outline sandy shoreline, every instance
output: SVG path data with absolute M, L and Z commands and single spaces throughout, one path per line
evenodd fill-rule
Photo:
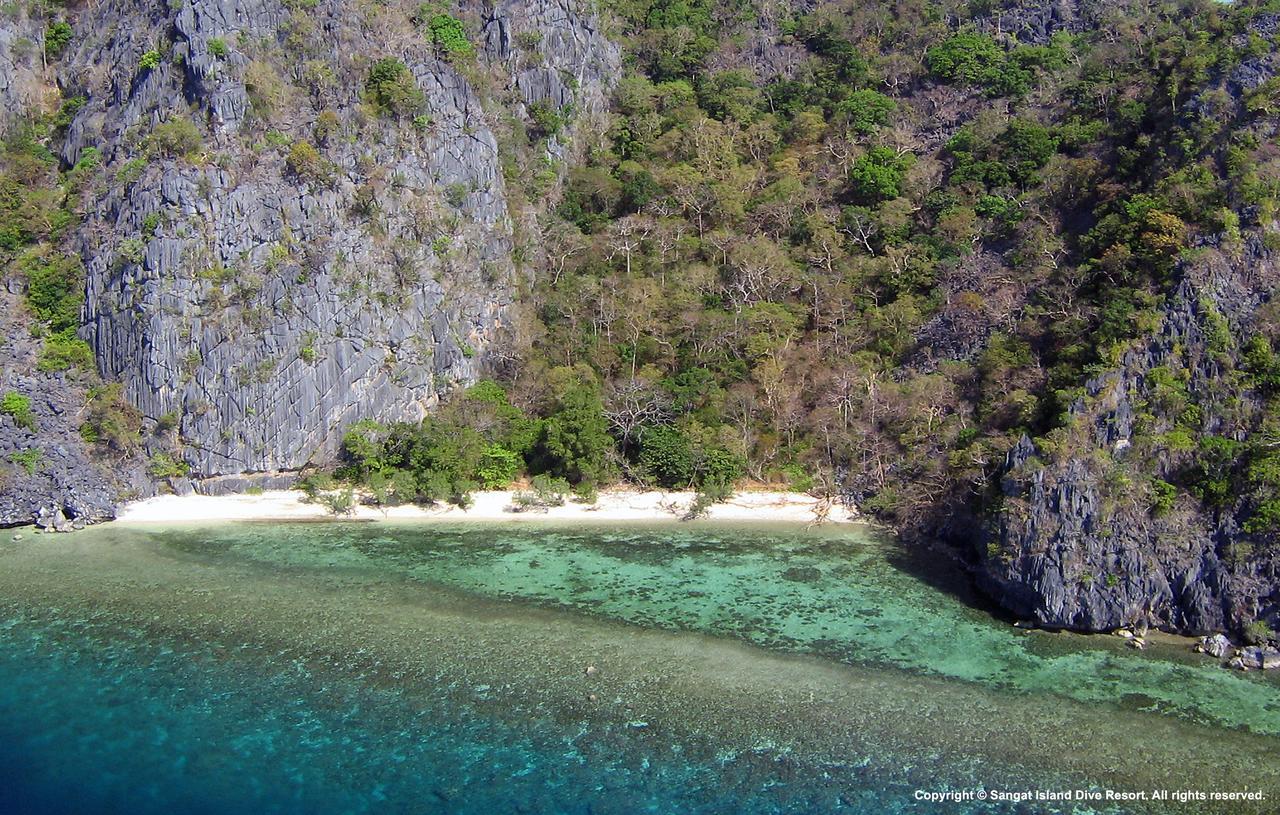
M 465 511 L 451 504 L 430 508 L 408 505 L 393 507 L 358 506 L 349 518 L 375 520 L 517 521 L 577 521 L 599 523 L 618 521 L 664 521 L 680 519 L 694 500 L 694 492 L 622 490 L 602 491 L 596 504 L 588 505 L 571 502 L 542 511 L 511 512 L 513 490 L 475 492 L 473 505 Z M 202 495 L 164 495 L 126 504 L 119 512 L 115 523 L 174 523 L 237 520 L 303 520 L 333 518 L 321 504 L 305 502 L 304 492 L 293 490 L 280 490 L 251 495 L 206 496 Z M 735 494 L 729 501 L 713 506 L 704 518 L 711 521 L 812 523 L 819 515 L 820 500 L 806 494 L 777 491 L 746 491 Z M 837 503 L 831 506 L 826 520 L 843 523 L 857 518 L 857 513 Z

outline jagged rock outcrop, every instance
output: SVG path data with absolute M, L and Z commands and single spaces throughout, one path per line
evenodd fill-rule
M 131 480 L 128 468 L 113 468 L 91 458 L 79 433 L 85 401 L 85 386 L 66 372 L 40 372 L 37 367 L 38 343 L 25 316 L 18 290 L 0 287 L 0 335 L 6 339 L 0 350 L 0 391 L 18 394 L 29 400 L 30 419 L 0 412 L 0 527 L 38 522 L 41 526 L 66 528 L 114 518 L 117 501 L 124 495 L 146 491 L 148 484 Z
M 297 469 L 332 455 L 345 425 L 358 418 L 417 419 L 449 388 L 477 377 L 486 347 L 501 328 L 514 286 L 513 231 L 499 142 L 511 95 L 522 106 L 542 101 L 585 118 L 601 108 L 618 66 L 618 52 L 584 10 L 568 2 L 505 3 L 469 11 L 481 33 L 479 57 L 451 65 L 411 23 L 416 4 L 361 7 L 335 0 L 308 7 L 271 0 L 190 0 L 181 4 L 115 3 L 84 10 L 76 20 L 77 38 L 56 72 L 64 96 L 85 98 L 60 147 L 65 163 L 97 163 L 77 241 L 88 272 L 85 332 L 105 377 L 122 381 L 127 395 L 149 421 L 177 421 L 180 455 L 199 477 Z M 400 116 L 377 112 L 362 96 L 370 64 L 387 55 L 403 61 L 424 98 L 421 107 Z M 549 147 L 562 154 L 571 137 Z
M 1212 250 L 1185 268 L 1183 282 L 1162 312 L 1159 328 L 1140 346 L 1127 352 L 1117 367 L 1090 381 L 1070 412 L 1073 422 L 1037 445 L 1025 436 L 1008 454 L 1002 483 L 1003 505 L 984 541 L 977 582 L 1001 604 L 1021 617 L 1048 626 L 1100 631 L 1137 623 L 1194 633 L 1239 629 L 1257 618 L 1274 624 L 1280 610 L 1274 579 L 1275 559 L 1264 538 L 1246 533 L 1232 506 L 1212 513 L 1188 495 L 1156 510 L 1152 479 L 1176 479 L 1191 454 L 1168 436 L 1177 420 L 1198 422 L 1199 432 L 1245 438 L 1249 411 L 1258 409 L 1258 398 L 1226 375 L 1241 355 L 1234 338 L 1245 337 L 1262 299 L 1257 293 L 1273 285 L 1277 270 L 1270 254 L 1251 241 L 1235 259 Z
M 1055 33 L 1075 31 L 1095 21 L 1105 10 L 1105 5 L 1084 0 L 1054 0 L 1047 2 L 1040 0 L 1017 0 L 1007 5 L 995 16 L 997 32 L 1008 35 L 1019 42 L 1042 44 L 1049 42 Z

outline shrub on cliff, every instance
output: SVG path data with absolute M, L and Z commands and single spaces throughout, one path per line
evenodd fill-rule
M 471 56 L 475 50 L 467 35 L 464 25 L 460 20 L 446 13 L 437 13 L 429 16 L 427 23 L 428 37 L 437 55 L 452 60 Z
M 156 126 L 148 141 L 149 150 L 155 155 L 168 158 L 191 158 L 203 148 L 203 137 L 200 131 L 190 119 L 184 116 L 175 116 Z
M 87 418 L 81 429 L 81 436 L 88 442 L 98 444 L 114 452 L 127 455 L 135 451 L 141 444 L 141 413 L 124 398 L 123 389 L 119 383 L 109 383 L 88 389 Z
M 335 173 L 335 169 L 332 163 L 323 158 L 317 149 L 306 140 L 299 140 L 292 144 L 286 156 L 286 164 L 289 171 L 300 180 L 322 185 L 332 183 Z
M 148 462 L 147 469 L 148 474 L 157 479 L 184 477 L 189 474 L 190 468 L 188 464 L 168 453 L 160 452 L 153 455 Z
M 379 112 L 387 115 L 404 116 L 413 114 L 420 110 L 425 102 L 424 94 L 418 87 L 412 74 L 401 60 L 393 57 L 378 59 L 371 68 L 365 84 L 365 99 Z
M 66 21 L 59 21 L 49 24 L 45 33 L 44 45 L 46 56 L 53 61 L 59 58 L 71 40 L 74 33 L 72 28 Z
M 29 397 L 15 391 L 7 391 L 0 400 L 0 413 L 11 416 L 17 426 L 34 432 L 37 427 L 36 422 L 31 410 L 31 401 Z
M 84 301 L 85 272 L 78 256 L 57 251 L 42 245 L 29 251 L 20 260 L 18 266 L 26 281 L 26 302 L 32 313 L 52 331 L 57 332 L 80 325 L 80 309 Z
M 556 105 L 549 101 L 539 101 L 528 105 L 528 113 L 533 126 L 527 131 L 531 139 L 542 138 L 547 138 L 559 135 L 565 123 L 564 115 Z
M 158 50 L 152 49 L 144 53 L 140 59 L 138 65 L 138 74 L 140 74 L 151 71 L 159 67 L 162 57 Z
M 8 460 L 12 463 L 22 467 L 28 476 L 34 476 L 43 459 L 43 451 L 37 448 L 30 448 L 20 451 L 16 451 L 9 454 Z
M 94 358 L 92 348 L 75 334 L 75 330 L 70 327 L 46 337 L 37 362 L 37 369 L 44 372 L 59 371 L 75 368 L 84 371 L 91 371 L 94 366 Z

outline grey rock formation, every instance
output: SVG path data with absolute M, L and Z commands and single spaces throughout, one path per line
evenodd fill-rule
M 1240 650 L 1236 657 L 1240 663 L 1238 667 L 1265 670 L 1280 669 L 1280 650 L 1271 647 L 1257 646 L 1250 646 Z
M 42 75 L 43 71 L 42 58 L 44 30 L 43 22 L 37 14 L 33 16 L 25 6 L 15 6 L 12 11 L 0 15 L 0 134 L 6 133 L 10 125 L 18 121 L 40 101 L 43 91 Z
M 274 0 L 190 0 L 181 4 L 108 3 L 76 23 L 78 38 L 57 71 L 63 91 L 88 100 L 65 134 L 61 155 L 69 165 L 96 149 L 101 163 L 78 238 L 88 273 L 85 338 L 93 345 L 103 376 L 120 381 L 148 421 L 177 420 L 180 456 L 191 465 L 193 477 L 291 471 L 332 458 L 345 425 L 359 418 L 418 420 L 447 391 L 478 376 L 486 349 L 500 329 L 514 289 L 513 224 L 498 141 L 509 95 L 523 106 L 540 101 L 574 110 L 582 123 L 602 108 L 619 63 L 617 47 L 602 36 L 592 15 L 566 0 L 500 4 L 467 12 L 480 34 L 479 60 L 458 68 L 439 58 L 411 22 L 414 4 L 365 7 L 329 0 L 306 12 Z M 422 109 L 403 116 L 380 114 L 361 99 L 369 64 L 383 55 L 403 60 L 425 99 Z M 314 146 L 319 159 L 305 166 L 289 151 L 301 141 Z M 141 56 L 152 49 L 162 54 L 158 66 L 146 69 Z M 564 154 L 573 139 L 549 147 Z
M 1234 651 L 1232 643 L 1225 635 L 1219 633 L 1211 636 L 1203 637 L 1198 647 L 1204 653 L 1216 659 L 1225 659 Z
M 933 370 L 943 360 L 970 359 L 986 347 L 987 341 L 998 326 L 1008 324 L 1025 302 L 1027 293 L 1014 287 L 1000 271 L 1002 260 L 990 252 L 975 252 L 945 271 L 936 285 L 945 304 L 938 313 L 915 332 L 916 347 L 907 364 L 921 370 Z
M 1256 618 L 1275 620 L 1280 608 L 1273 581 L 1266 578 L 1274 567 L 1268 546 L 1254 545 L 1232 509 L 1209 514 L 1189 499 L 1154 512 L 1151 478 L 1175 479 L 1191 453 L 1171 451 L 1159 438 L 1173 428 L 1174 416 L 1195 415 L 1205 434 L 1233 433 L 1258 398 L 1246 390 L 1223 388 L 1223 366 L 1240 353 L 1232 338 L 1248 336 L 1245 329 L 1260 303 L 1258 279 L 1275 277 L 1274 259 L 1252 244 L 1235 260 L 1211 251 L 1184 272 L 1183 282 L 1164 310 L 1159 328 L 1142 346 L 1127 352 L 1118 367 L 1087 383 L 1086 395 L 1070 409 L 1072 421 L 1043 449 L 1024 437 L 1008 454 L 1002 483 L 1003 507 L 982 541 L 978 584 L 1013 613 L 1044 626 L 1100 631 L 1132 624 L 1146 624 L 1189 633 L 1237 630 Z M 1170 378 L 1184 383 L 1196 411 L 1190 415 L 1174 390 L 1160 384 Z
M 0 335 L 6 339 L 0 347 L 0 393 L 13 392 L 29 398 L 34 427 L 21 426 L 12 415 L 0 414 L 0 526 L 24 525 L 43 520 L 40 525 L 64 527 L 114 518 L 116 502 L 131 489 L 145 489 L 145 485 L 129 485 L 127 476 L 91 458 L 78 432 L 85 399 L 84 386 L 67 373 L 42 373 L 36 369 L 39 342 L 31 336 L 31 326 L 25 319 L 17 292 L 0 288 Z
M 1055 0 L 1048 2 L 1033 1 L 1013 2 L 1005 7 L 996 18 L 1000 32 L 1009 34 L 1019 42 L 1025 42 L 1043 45 L 1049 42 L 1055 33 L 1062 31 L 1076 31 L 1089 23 L 1089 18 L 1096 15 L 1097 8 L 1082 8 L 1082 6 L 1097 6 L 1090 3 L 1083 3 L 1078 0 Z

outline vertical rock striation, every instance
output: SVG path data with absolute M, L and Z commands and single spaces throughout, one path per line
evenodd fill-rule
M 150 420 L 176 417 L 183 454 L 197 477 L 296 469 L 332 456 L 344 426 L 358 417 L 417 420 L 452 386 L 475 379 L 487 344 L 501 325 L 514 285 L 512 220 L 493 121 L 503 115 L 496 97 L 513 89 L 523 101 L 599 110 L 618 64 L 617 48 L 602 37 L 592 19 L 568 3 L 502 4 L 483 14 L 480 60 L 457 67 L 442 59 L 409 21 L 413 8 L 388 7 L 372 11 L 332 0 L 303 13 L 271 0 L 190 0 L 168 11 L 152 3 L 110 3 L 77 22 L 91 23 L 60 75 L 65 94 L 87 97 L 61 145 L 63 161 L 73 165 L 92 147 L 101 155 L 102 181 L 90 198 L 79 244 L 88 269 L 87 329 L 103 375 L 123 381 L 128 396 Z M 423 98 L 421 108 L 401 116 L 380 114 L 361 98 L 369 64 L 385 55 L 403 60 Z M 513 54 L 512 35 L 535 31 L 541 65 L 529 68 Z M 200 144 L 170 144 L 185 138 L 181 123 L 193 123 Z M 143 67 L 148 50 L 161 51 L 159 65 Z M 312 154 L 293 152 L 299 142 L 315 148 Z
M 64 242 L 82 256 L 87 274 L 83 329 L 104 378 L 118 381 L 144 417 L 149 451 L 170 453 L 187 464 L 199 489 L 230 489 L 331 459 L 346 425 L 358 418 L 417 420 L 449 389 L 477 378 L 492 340 L 502 329 L 521 273 L 515 261 L 516 227 L 532 221 L 538 207 L 509 190 L 511 153 L 545 149 L 549 162 L 571 158 L 581 137 L 597 126 L 620 66 L 619 48 L 602 35 L 594 14 L 576 0 L 464 4 L 458 14 L 471 34 L 473 53 L 450 54 L 433 41 L 415 2 L 361 5 L 341 0 L 193 0 L 165 3 L 126 1 L 79 7 L 70 18 L 75 34 L 60 60 L 42 65 L 43 21 L 20 14 L 0 18 L 0 126 L 11 126 L 32 109 L 79 97 L 83 103 L 50 143 L 66 167 L 84 167 L 76 205 L 84 219 Z M 49 483 L 33 478 L 27 488 L 8 490 L 0 523 L 24 523 L 48 505 L 74 512 L 78 493 L 98 509 L 80 516 L 105 517 L 128 489 L 112 478 L 77 487 L 71 471 L 96 472 L 76 432 L 82 402 L 64 405 L 70 432 L 39 440 L 67 454 L 49 461 Z M 376 61 L 396 59 L 409 75 L 403 105 L 390 110 L 367 97 L 366 82 Z M 536 147 L 513 135 L 534 104 L 548 105 L 571 123 L 555 139 Z M 35 348 L 0 351 L 8 388 Z M 9 447 L 25 443 L 15 428 L 1 440 Z

